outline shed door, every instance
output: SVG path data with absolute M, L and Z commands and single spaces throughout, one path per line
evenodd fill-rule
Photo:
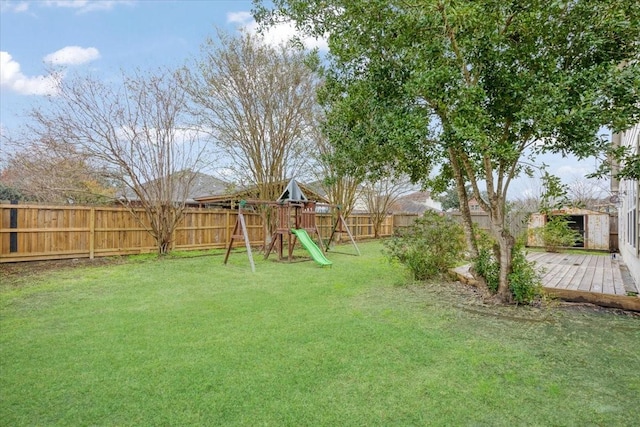
M 585 248 L 597 250 L 610 250 L 609 239 L 609 215 L 605 214 L 588 215 L 588 222 L 586 225 Z
M 537 230 L 545 226 L 546 220 L 546 215 L 538 213 L 534 214 L 531 214 L 528 227 L 527 245 L 533 247 L 540 247 L 545 246 Z

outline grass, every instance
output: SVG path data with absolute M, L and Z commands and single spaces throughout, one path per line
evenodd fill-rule
M 245 254 L 232 254 L 229 266 L 221 266 L 221 256 L 175 257 L 159 260 L 144 258 L 117 264 L 67 269 L 6 280 L 0 286 L 0 425 L 292 425 L 636 425 L 640 415 L 637 399 L 640 392 L 640 318 L 615 312 L 582 309 L 490 307 L 478 302 L 470 290 L 455 284 L 405 284 L 406 273 L 383 259 L 379 242 L 361 244 L 362 257 L 329 253 L 334 267 L 322 269 L 310 262 L 286 264 L 256 258 L 257 272 L 252 274 Z

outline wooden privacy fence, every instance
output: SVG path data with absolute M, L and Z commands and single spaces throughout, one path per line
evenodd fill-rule
M 156 251 L 155 241 L 148 231 L 148 224 L 143 209 L 136 209 L 136 216 L 124 207 L 101 207 L 25 205 L 0 204 L 0 263 L 7 262 L 96 257 L 142 253 Z M 235 224 L 237 213 L 228 209 L 186 209 L 185 215 L 175 231 L 172 249 L 183 250 L 223 248 L 227 246 Z M 355 239 L 371 238 L 375 236 L 369 215 L 351 215 L 346 221 Z M 244 212 L 251 245 L 261 245 L 265 239 L 261 215 Z M 329 237 L 332 225 L 331 214 L 317 214 L 317 224 L 324 239 Z M 381 237 L 393 234 L 393 218 L 388 216 L 381 229 Z
M 527 232 L 528 218 L 526 213 L 520 212 L 508 213 L 506 220 L 506 224 L 512 236 L 518 237 Z M 488 213 L 482 212 L 472 212 L 471 215 L 472 222 L 476 224 L 480 229 L 489 230 L 490 228 L 490 217 Z M 446 213 L 461 224 L 463 220 L 461 213 L 458 212 Z
M 511 234 L 515 237 L 517 237 L 527 232 L 527 215 L 519 212 L 514 214 L 509 214 L 506 222 Z M 418 214 L 397 214 L 393 216 L 393 225 L 394 229 L 411 226 L 415 220 L 422 216 Z M 486 230 L 490 230 L 490 218 L 488 214 L 483 212 L 473 212 L 471 216 L 472 222 L 482 229 Z M 462 214 L 458 212 L 445 213 L 458 222 L 462 224 Z

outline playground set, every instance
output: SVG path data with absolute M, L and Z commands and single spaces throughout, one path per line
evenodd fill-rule
M 293 250 L 298 241 L 309 254 L 311 258 L 321 266 L 331 266 L 332 262 L 324 256 L 337 233 L 347 233 L 358 255 L 360 255 L 357 245 L 340 211 L 340 207 L 308 200 L 294 180 L 291 180 L 282 194 L 275 202 L 256 200 L 242 200 L 238 205 L 238 212 L 235 226 L 229 242 L 224 260 L 224 264 L 226 265 L 235 241 L 243 239 L 245 244 L 252 271 L 256 272 L 243 211 L 261 206 L 266 207 L 274 207 L 277 211 L 277 223 L 269 245 L 264 256 L 267 260 L 273 249 L 277 251 L 279 261 L 284 259 L 283 250 L 286 241 L 288 250 L 287 259 L 290 263 L 293 259 Z M 316 211 L 318 207 L 333 209 L 337 211 L 330 236 L 325 247 L 316 219 Z M 317 236 L 318 245 L 312 240 L 312 235 Z

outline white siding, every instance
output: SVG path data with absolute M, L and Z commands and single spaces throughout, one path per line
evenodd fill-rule
M 619 211 L 619 249 L 622 257 L 636 283 L 636 286 L 640 286 L 640 203 L 640 183 L 635 180 L 621 180 L 619 186 L 619 198 L 620 202 Z M 629 148 L 632 153 L 640 153 L 640 124 L 639 124 L 621 134 L 621 145 Z

